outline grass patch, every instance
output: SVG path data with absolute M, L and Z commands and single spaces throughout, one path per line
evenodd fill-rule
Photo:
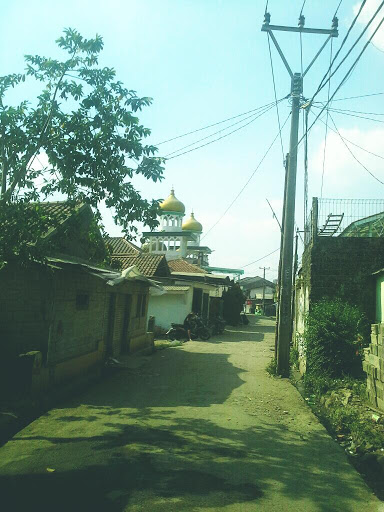
M 268 364 L 266 368 L 267 373 L 271 375 L 272 376 L 277 376 L 277 362 L 275 358 L 273 358 Z

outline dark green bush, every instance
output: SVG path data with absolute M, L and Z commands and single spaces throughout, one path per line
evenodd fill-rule
M 339 378 L 345 375 L 358 376 L 362 373 L 361 359 L 364 342 L 367 336 L 368 323 L 364 315 L 357 307 L 338 299 L 332 300 L 323 300 L 313 305 L 307 317 L 304 335 L 307 361 L 307 374 L 318 376 L 326 378 Z

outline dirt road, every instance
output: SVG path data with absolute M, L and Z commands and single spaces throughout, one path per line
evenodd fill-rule
M 0 449 L 0 505 L 3 511 L 146 511 L 150 512 L 215 511 L 232 512 L 287 511 L 378 512 L 384 509 L 348 462 L 341 448 L 332 440 L 288 381 L 270 378 L 264 370 L 272 355 L 274 325 L 272 320 L 253 320 L 253 325 L 231 329 L 223 335 L 206 342 L 189 342 L 182 346 L 159 351 L 147 358 L 131 359 L 130 368 L 118 371 L 114 376 L 94 386 L 85 393 L 40 417 Z

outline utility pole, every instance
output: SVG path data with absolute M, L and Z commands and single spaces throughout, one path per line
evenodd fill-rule
M 269 267 L 258 267 L 263 270 L 263 286 L 262 303 L 262 307 L 263 315 L 265 315 L 265 272 L 271 268 Z
M 292 105 L 290 141 L 286 182 L 282 231 L 282 244 L 280 249 L 281 273 L 279 296 L 279 311 L 277 328 L 278 332 L 277 345 L 277 373 L 282 376 L 289 376 L 289 356 L 292 327 L 292 302 L 293 258 L 293 247 L 295 212 L 298 137 L 299 125 L 299 117 L 303 88 L 303 79 L 331 38 L 338 36 L 338 19 L 334 17 L 332 23 L 332 29 L 305 28 L 305 17 L 300 14 L 298 27 L 270 25 L 271 13 L 265 12 L 263 24 L 261 30 L 266 32 L 273 42 L 291 78 L 291 97 Z M 274 35 L 274 31 L 306 33 L 329 35 L 326 40 L 305 70 L 300 73 L 293 73 Z

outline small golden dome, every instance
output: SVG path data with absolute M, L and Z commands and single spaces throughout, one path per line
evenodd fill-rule
M 160 205 L 161 210 L 169 212 L 173 212 L 184 213 L 185 211 L 185 207 L 183 203 L 176 198 L 174 193 L 174 189 L 172 189 L 170 194 L 168 198 L 163 201 Z
M 202 232 L 203 228 L 201 223 L 196 220 L 194 216 L 194 214 L 192 211 L 190 218 L 183 223 L 182 226 L 182 230 L 187 230 L 197 232 Z

